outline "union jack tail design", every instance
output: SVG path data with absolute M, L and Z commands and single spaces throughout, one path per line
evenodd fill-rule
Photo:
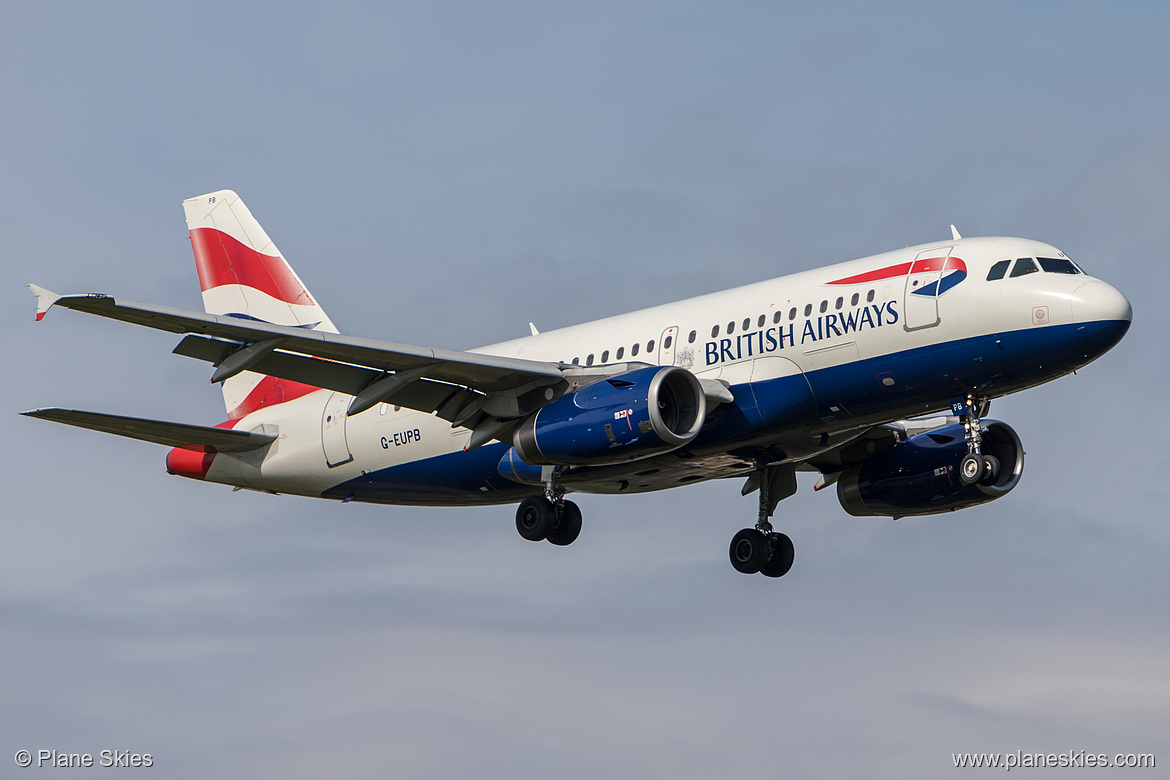
M 335 333 L 336 328 L 236 193 L 228 189 L 188 199 L 183 203 L 206 313 Z M 317 388 L 250 372 L 244 372 L 223 381 L 222 388 L 229 417 L 234 420 L 258 408 L 290 400 Z

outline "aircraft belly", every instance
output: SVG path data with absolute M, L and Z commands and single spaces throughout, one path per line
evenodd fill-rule
M 511 445 L 497 442 L 466 452 L 461 450 L 399 463 L 360 473 L 323 491 L 322 497 L 378 503 L 410 505 L 470 505 L 511 503 L 529 495 L 538 494 L 541 489 L 515 483 L 499 475 L 497 465 Z
M 720 453 L 706 456 L 683 459 L 669 454 L 617 467 L 591 468 L 569 473 L 562 481 L 569 490 L 583 493 L 606 494 L 621 494 L 649 492 L 668 489 L 695 482 L 745 475 L 754 469 L 754 464 L 749 460 L 726 453 Z

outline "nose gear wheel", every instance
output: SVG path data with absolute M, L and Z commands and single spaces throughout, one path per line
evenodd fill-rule
M 959 462 L 959 479 L 962 484 L 968 485 L 980 482 L 986 484 L 993 484 L 998 476 L 1000 464 L 997 458 L 981 454 L 983 429 L 980 419 L 990 411 L 990 401 L 984 397 L 968 393 L 964 399 L 956 399 L 952 404 L 953 409 L 960 410 L 959 420 L 964 427 L 965 438 L 968 448 L 968 454 Z

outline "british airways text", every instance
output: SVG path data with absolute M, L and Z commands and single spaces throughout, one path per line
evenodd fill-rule
M 717 363 L 733 361 L 769 353 L 798 345 L 795 336 L 795 322 L 762 330 L 746 332 L 732 337 L 707 341 L 705 345 L 705 364 L 709 366 Z M 873 304 L 847 312 L 826 314 L 804 321 L 799 341 L 801 345 L 870 328 L 898 323 L 899 315 L 895 307 L 896 302 L 891 300 L 881 304 Z

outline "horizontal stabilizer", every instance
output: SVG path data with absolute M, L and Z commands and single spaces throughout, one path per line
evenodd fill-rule
M 275 434 L 270 434 L 154 420 L 59 408 L 47 408 L 22 412 L 23 415 L 174 447 L 203 452 L 209 451 L 232 452 L 256 449 L 269 444 L 277 438 Z

